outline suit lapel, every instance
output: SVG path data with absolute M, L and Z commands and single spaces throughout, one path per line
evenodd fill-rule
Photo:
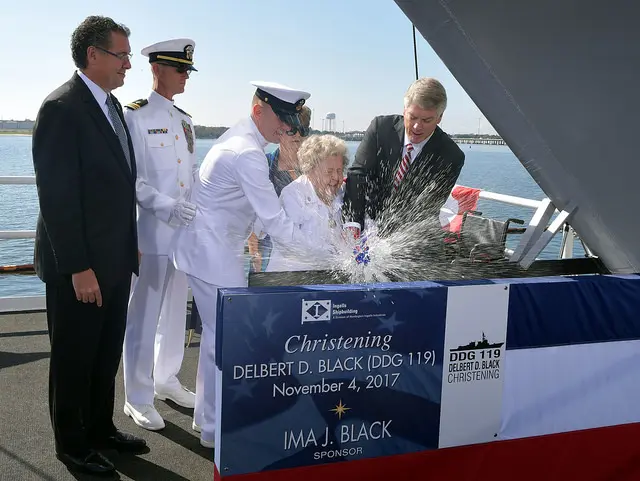
M 440 140 L 440 135 L 441 131 L 439 127 L 436 127 L 436 129 L 428 142 L 424 145 L 417 158 L 412 163 L 407 173 L 403 182 L 408 180 L 429 168 L 432 163 L 432 156 L 437 150 Z
M 394 128 L 397 134 L 398 145 L 403 148 L 404 142 L 405 131 L 404 124 L 404 120 L 402 116 L 400 116 L 398 120 L 396 122 Z
M 74 78 L 75 85 L 81 95 L 89 114 L 97 125 L 98 129 L 104 136 L 113 152 L 116 156 L 119 165 L 126 175 L 129 181 L 133 182 L 132 172 L 134 163 L 133 158 L 133 153 L 131 155 L 130 136 L 120 112 L 119 114 L 127 132 L 129 139 L 129 144 L 132 163 L 132 169 L 130 169 L 127 161 L 117 136 L 110 123 L 90 90 L 82 79 L 75 73 Z
M 393 177 L 400 165 L 404 148 L 404 143 L 405 131 L 403 117 L 400 117 L 397 121 L 394 127 L 396 134 L 393 138 L 392 151 L 391 155 L 393 155 L 391 165 L 393 165 Z
M 400 116 L 393 126 L 393 133 L 388 138 L 387 147 L 386 145 L 387 152 L 382 153 L 386 157 L 386 161 L 385 184 L 390 185 L 393 183 L 393 179 L 399 167 L 404 146 L 404 127 L 403 118 Z

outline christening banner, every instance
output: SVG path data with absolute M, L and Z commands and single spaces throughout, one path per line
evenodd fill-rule
M 479 472 L 451 462 L 457 452 L 487 467 L 560 451 L 578 465 L 586 445 L 618 445 L 612 452 L 623 452 L 632 438 L 624 426 L 640 426 L 640 372 L 637 368 L 640 345 L 640 275 L 596 275 L 546 278 L 505 279 L 376 285 L 372 290 L 362 285 L 220 290 L 217 316 L 216 393 L 216 416 L 215 479 L 274 481 L 342 479 L 390 479 L 427 471 L 439 479 L 464 479 Z M 566 465 L 557 457 L 556 466 Z
M 463 442 L 455 431 L 467 432 L 480 421 L 486 425 L 488 420 L 458 419 L 451 409 L 442 411 L 443 377 L 446 387 L 444 392 L 448 397 L 483 392 L 483 379 L 499 380 L 499 365 L 506 328 L 506 305 L 505 286 L 476 286 L 456 294 L 456 302 L 477 301 L 478 297 L 487 296 L 501 304 L 483 319 L 476 302 L 468 303 L 467 312 L 459 309 L 453 313 L 456 328 L 447 331 L 448 346 L 445 352 L 445 331 L 448 291 L 458 289 L 431 283 L 414 283 L 386 289 L 364 289 L 360 286 L 333 286 L 329 289 L 291 288 L 221 290 L 219 297 L 217 359 L 219 374 L 216 395 L 221 429 L 215 451 L 216 463 L 222 477 L 234 475 L 438 449 L 442 429 L 448 446 Z M 498 426 L 489 426 L 483 439 L 482 429 L 474 429 L 474 442 L 490 440 Z M 475 328 L 464 328 L 465 315 L 476 324 Z
M 221 399 L 222 403 L 221 444 L 216 450 L 221 476 L 404 453 L 437 448 L 438 442 L 447 288 L 427 288 L 361 291 L 344 289 L 317 291 L 305 289 L 247 295 L 222 292 L 220 302 L 222 334 L 222 360 Z

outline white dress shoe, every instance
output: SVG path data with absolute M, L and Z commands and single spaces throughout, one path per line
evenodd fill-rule
M 213 449 L 214 447 L 214 441 L 208 441 L 201 438 L 200 440 L 200 444 L 204 447 L 206 448 Z
M 155 392 L 155 397 L 160 400 L 164 400 L 168 399 L 181 406 L 187 408 L 193 409 L 195 406 L 195 394 L 183 386 L 178 387 L 180 388 L 168 389 L 163 389 Z
M 126 402 L 124 406 L 124 414 L 131 417 L 136 424 L 141 427 L 148 430 L 155 431 L 161 430 L 165 427 L 165 423 L 153 405 L 136 405 Z

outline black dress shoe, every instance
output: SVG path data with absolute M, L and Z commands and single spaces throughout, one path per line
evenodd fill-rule
M 94 447 L 100 449 L 112 449 L 122 453 L 142 454 L 143 453 L 148 452 L 146 441 L 131 434 L 120 431 L 117 431 L 96 443 Z
M 112 473 L 116 470 L 114 466 L 105 456 L 95 451 L 91 450 L 86 453 L 78 456 L 69 454 L 62 452 L 56 452 L 56 457 L 70 469 L 98 475 L 107 475 Z

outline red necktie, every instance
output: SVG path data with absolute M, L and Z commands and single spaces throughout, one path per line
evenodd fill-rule
M 413 146 L 410 142 L 407 146 L 406 153 L 402 160 L 394 179 L 394 188 L 397 189 L 400 183 L 407 172 L 411 162 L 411 153 L 413 150 Z

